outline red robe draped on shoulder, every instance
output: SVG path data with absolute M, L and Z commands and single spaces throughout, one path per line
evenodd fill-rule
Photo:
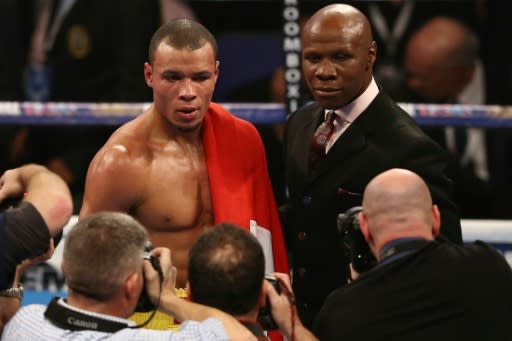
M 266 228 L 271 232 L 275 271 L 289 273 L 287 255 L 278 213 L 268 173 L 264 145 L 258 132 L 252 124 L 233 115 L 221 106 L 212 102 L 204 119 L 203 134 L 203 142 L 209 178 L 214 220 L 215 223 L 229 222 L 249 229 L 249 220 L 255 220 L 259 226 Z
M 255 220 L 259 226 L 268 229 L 271 233 L 274 268 L 277 272 L 289 273 L 288 260 L 282 230 L 269 176 L 264 146 L 258 131 L 252 124 L 233 115 L 221 106 L 212 102 L 204 119 L 203 132 L 203 142 L 209 178 L 214 220 L 215 223 L 228 222 L 250 229 L 249 220 Z M 273 341 L 282 340 L 281 334 L 277 331 L 270 331 L 269 336 Z

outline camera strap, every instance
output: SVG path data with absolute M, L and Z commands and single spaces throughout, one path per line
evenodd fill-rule
M 116 321 L 108 320 L 80 312 L 59 304 L 59 297 L 54 297 L 48 306 L 44 314 L 49 321 L 60 328 L 75 331 L 90 330 L 110 333 L 114 333 L 125 328 L 130 327 L 130 324 Z
M 379 264 L 386 263 L 390 261 L 392 256 L 394 260 L 395 259 L 408 255 L 422 248 L 426 245 L 431 242 L 430 240 L 420 239 L 410 239 L 406 240 L 399 240 L 394 243 L 390 245 L 385 245 L 380 254 Z

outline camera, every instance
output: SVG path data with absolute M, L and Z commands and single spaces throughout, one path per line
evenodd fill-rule
M 279 329 L 273 318 L 271 312 L 271 306 L 268 298 L 267 297 L 265 306 L 261 307 L 259 311 L 258 317 L 258 321 L 264 330 L 270 330 Z M 279 282 L 275 277 L 266 274 L 265 278 L 274 288 L 279 295 L 281 292 L 281 288 Z
M 135 309 L 135 312 L 148 312 L 156 309 L 157 308 L 151 301 L 146 291 L 145 287 L 143 287 L 142 291 Z M 145 245 L 144 252 L 144 259 L 149 260 L 155 270 L 158 272 L 160 280 L 160 285 L 162 285 L 163 275 L 159 260 L 159 259 L 150 254 L 153 247 L 152 245 L 148 240 Z
M 358 215 L 362 210 L 362 206 L 356 206 L 349 209 L 344 213 L 338 214 L 337 221 L 338 232 L 339 232 L 343 245 L 348 253 L 348 257 L 355 271 L 362 273 L 367 271 L 374 267 L 377 262 L 375 257 L 371 251 L 360 229 Z

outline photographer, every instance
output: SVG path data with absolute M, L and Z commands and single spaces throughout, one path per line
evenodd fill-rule
M 31 265 L 48 259 L 53 253 L 54 242 L 51 237 L 59 236 L 72 213 L 72 201 L 69 189 L 66 184 L 60 177 L 41 165 L 28 164 L 17 168 L 5 171 L 0 178 L 0 204 L 2 208 L 0 212 L 0 332 L 4 325 L 19 308 L 23 294 L 23 289 L 19 281 L 22 271 Z M 18 272 L 15 279 L 15 270 L 18 265 Z
M 238 320 L 260 340 L 268 340 L 265 330 L 270 330 L 268 334 L 271 339 L 282 339 L 277 331 L 278 327 L 288 340 L 293 341 L 295 332 L 298 340 L 305 340 L 312 336 L 302 325 L 296 314 L 290 313 L 296 311 L 292 301 L 290 281 L 287 275 L 278 273 L 274 274 L 276 278 L 264 276 L 264 254 L 258 241 L 245 230 L 231 224 L 224 223 L 216 225 L 200 236 L 190 250 L 188 270 L 189 278 L 187 287 L 188 291 L 188 297 L 195 302 L 211 306 L 230 314 Z
M 377 264 L 346 286 L 336 290 L 328 297 L 315 322 L 314 333 L 322 340 L 437 340 L 441 339 L 468 340 L 490 340 L 511 339 L 509 322 L 512 317 L 512 270 L 502 255 L 481 240 L 464 247 L 439 238 L 440 216 L 437 206 L 433 204 L 427 185 L 416 173 L 403 169 L 392 169 L 376 176 L 367 186 L 364 192 L 362 211 L 359 215 L 360 231 L 376 258 Z
M 192 339 L 217 340 L 250 340 L 254 339 L 250 332 L 230 316 L 216 309 L 196 304 L 177 297 L 174 291 L 176 271 L 172 265 L 170 250 L 166 248 L 157 248 L 153 250 L 149 261 L 145 261 L 149 255 L 144 253 L 147 235 L 143 226 L 127 214 L 115 212 L 100 212 L 81 219 L 70 231 L 65 242 L 62 267 L 68 289 L 68 299 L 54 298 L 48 307 L 41 305 L 28 305 L 19 310 L 7 325 L 1 340 L 105 340 L 188 340 Z M 152 302 L 163 312 L 174 316 L 183 322 L 178 332 L 143 329 L 127 319 L 134 311 L 142 291 L 146 291 Z M 197 320 L 202 322 L 188 321 Z

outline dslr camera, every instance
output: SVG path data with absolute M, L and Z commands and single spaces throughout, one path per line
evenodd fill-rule
M 162 285 L 163 277 L 163 273 L 160 264 L 159 259 L 155 257 L 150 253 L 153 248 L 152 242 L 147 241 L 145 245 L 144 252 L 144 259 L 149 261 L 152 265 L 154 269 L 158 272 L 160 281 L 160 286 Z M 135 312 L 148 312 L 156 309 L 157 308 L 151 301 L 144 286 L 135 309 Z
M 273 318 L 271 312 L 271 306 L 268 298 L 267 297 L 265 306 L 261 307 L 259 311 L 258 317 L 258 321 L 264 330 L 270 330 L 279 329 Z M 278 280 L 274 277 L 270 275 L 266 275 L 265 278 L 271 284 L 279 295 L 281 292 L 281 288 Z
M 362 210 L 362 206 L 356 206 L 349 209 L 344 213 L 337 214 L 337 225 L 339 234 L 341 238 L 341 242 L 348 254 L 348 258 L 356 272 L 362 273 L 367 271 L 374 267 L 377 263 L 376 259 L 369 247 L 361 231 L 358 216 Z

